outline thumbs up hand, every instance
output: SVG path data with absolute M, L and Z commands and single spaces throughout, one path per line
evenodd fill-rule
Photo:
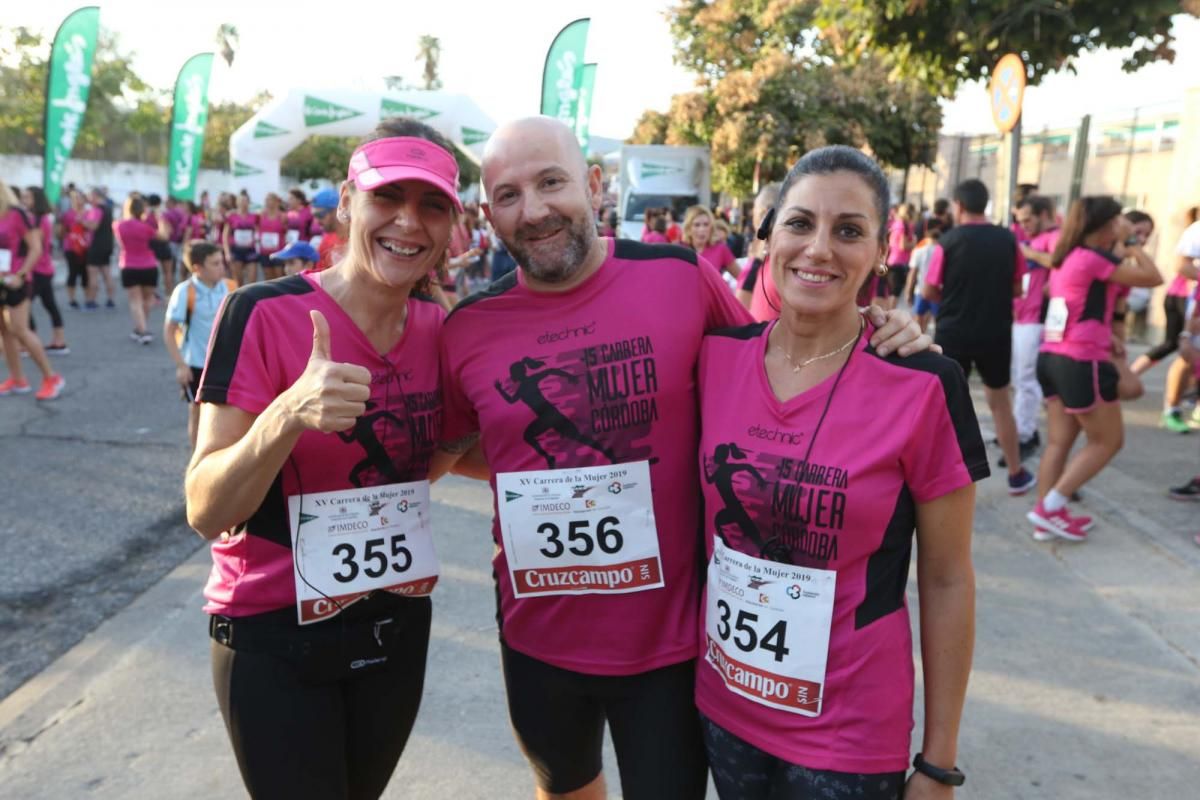
M 322 313 L 314 309 L 310 311 L 313 328 L 313 345 L 309 360 L 303 373 L 288 391 L 291 396 L 289 405 L 293 416 L 304 428 L 328 433 L 342 431 L 352 428 L 357 418 L 365 412 L 370 393 L 371 374 L 367 369 L 358 365 L 335 362 L 331 356 L 331 337 L 328 323 Z

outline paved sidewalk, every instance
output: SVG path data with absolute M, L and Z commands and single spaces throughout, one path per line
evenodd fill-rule
M 979 577 L 979 642 L 963 728 L 960 765 L 971 777 L 961 796 L 988 798 L 1182 798 L 1194 796 L 1200 772 L 1200 635 L 1195 621 L 1200 605 L 1200 555 L 1159 540 L 1168 533 L 1146 519 L 1141 530 L 1120 529 L 1127 511 L 1116 505 L 1126 488 L 1119 480 L 1088 497 L 1103 519 L 1095 540 L 1085 546 L 1035 544 L 1014 521 L 1029 503 L 1004 496 L 1000 479 L 993 476 L 980 492 L 975 558 Z M 200 589 L 207 571 L 207 554 L 202 550 L 0 705 L 0 796 L 7 798 L 202 798 L 243 796 L 240 783 L 211 691 Z M 435 489 L 445 577 L 437 590 L 426 697 L 414 736 L 385 797 L 525 798 L 531 796 L 529 779 L 507 727 L 494 632 L 487 524 L 488 496 L 483 486 L 452 478 Z

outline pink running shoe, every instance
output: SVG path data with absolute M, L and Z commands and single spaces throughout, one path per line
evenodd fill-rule
M 1047 530 L 1055 535 L 1073 542 L 1082 542 L 1087 540 L 1087 531 L 1084 525 L 1084 518 L 1074 517 L 1067 513 L 1066 508 L 1053 512 L 1046 510 L 1042 501 L 1037 504 L 1027 515 L 1027 519 L 1036 526 Z M 1091 522 L 1090 518 L 1086 518 L 1087 522 Z
M 60 374 L 56 374 L 44 379 L 38 391 L 35 395 L 36 400 L 52 400 L 58 397 L 65 385 L 65 380 Z
M 27 381 L 18 382 L 10 377 L 0 384 L 0 396 L 11 394 L 23 394 L 28 393 L 33 390 Z

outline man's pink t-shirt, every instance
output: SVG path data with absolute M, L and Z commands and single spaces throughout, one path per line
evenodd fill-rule
M 1029 276 L 1024 296 L 1014 298 L 1014 324 L 1039 324 L 1044 321 L 1043 312 L 1046 300 L 1045 288 L 1050 270 L 1031 260 L 1026 260 Z M 1041 232 L 1027 243 L 1030 248 L 1041 253 L 1052 253 L 1060 236 L 1060 228 Z
M 702 430 L 700 451 L 706 556 L 711 561 L 717 535 L 731 549 L 762 559 L 762 546 L 773 538 L 773 555 L 785 554 L 794 565 L 837 572 L 820 715 L 812 717 L 764 706 L 731 691 L 708 656 L 708 639 L 702 613 L 695 699 L 701 712 L 722 728 L 778 758 L 812 769 L 859 773 L 897 772 L 909 766 L 914 673 L 910 624 L 905 595 L 918 504 L 927 503 L 986 477 L 990 470 L 966 380 L 955 362 L 930 352 L 881 359 L 868 344 L 871 330 L 864 331 L 839 380 L 832 377 L 786 402 L 777 400 L 763 366 L 772 323 L 759 323 L 706 336 L 698 368 Z M 895 400 L 903 419 L 863 412 L 878 396 Z M 796 647 L 806 633 L 791 626 L 777 646 Z
M 435 302 L 414 298 L 408 299 L 408 319 L 401 340 L 385 355 L 380 355 L 346 312 L 321 287 L 314 273 L 305 273 L 245 287 L 226 298 L 214 327 L 198 397 L 199 402 L 228 404 L 254 415 L 260 414 L 305 371 L 312 349 L 311 308 L 321 311 L 329 323 L 332 361 L 364 365 L 372 374 L 370 405 L 353 429 L 336 435 L 307 430 L 301 436 L 257 512 L 212 546 L 213 565 L 205 591 L 207 613 L 241 617 L 296 605 L 288 496 L 420 480 L 427 476 L 430 460 L 439 440 L 442 413 L 436 342 L 445 313 Z M 386 451 L 386 461 L 371 458 Z
M 750 321 L 716 271 L 687 248 L 605 239 L 609 254 L 597 272 L 567 292 L 531 291 L 520 269 L 501 278 L 491 289 L 464 299 L 445 321 L 441 354 L 446 410 L 444 438 L 452 441 L 482 430 L 483 451 L 494 474 L 648 461 L 664 587 L 628 593 L 515 597 L 498 522 L 493 522 L 501 633 L 510 648 L 567 670 L 600 675 L 630 675 L 695 658 L 699 559 L 696 452 L 698 430 L 694 370 L 704 332 Z M 611 457 L 582 442 L 584 438 L 603 445 Z M 554 460 L 553 466 L 535 448 L 530 438 Z
M 898 218 L 893 218 L 889 224 L 888 231 L 888 241 L 889 245 L 888 262 L 889 266 L 893 265 L 908 266 L 911 256 L 911 248 L 905 248 L 905 241 L 911 237 L 911 229 L 908 223 Z
M 53 215 L 48 213 L 43 216 L 39 224 L 42 235 L 42 252 L 32 271 L 37 274 L 53 276 L 55 272 L 52 259 L 52 254 L 54 239 L 54 220 Z
M 1027 244 L 1031 241 L 1031 237 L 1028 234 L 1023 226 L 1015 222 L 1010 225 L 1010 230 L 1015 236 L 1019 244 Z
M 1084 247 L 1077 247 L 1069 253 L 1061 266 L 1051 271 L 1049 282 L 1049 292 L 1051 300 L 1058 298 L 1065 300 L 1068 312 L 1067 322 L 1060 342 L 1042 341 L 1041 351 L 1066 356 L 1079 361 L 1101 361 L 1110 359 L 1112 343 L 1112 323 L 1116 299 L 1120 285 L 1109 280 L 1120 263 L 1111 254 Z
M 129 218 L 114 223 L 114 232 L 120 248 L 119 268 L 126 269 L 158 268 L 157 258 L 148 244 L 155 237 L 157 230 L 155 226 L 143 219 Z
M 721 241 L 709 245 L 700 252 L 701 257 L 720 272 L 724 272 L 732 265 L 736 263 L 736 258 L 725 242 Z

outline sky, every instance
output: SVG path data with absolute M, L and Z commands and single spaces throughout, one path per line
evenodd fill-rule
M 291 88 L 382 90 L 381 76 L 398 74 L 415 84 L 422 68 L 416 60 L 418 38 L 426 33 L 441 39 L 440 75 L 446 91 L 468 94 L 496 123 L 537 112 L 545 52 L 555 34 L 572 19 L 591 16 L 587 60 L 598 63 L 592 121 L 592 134 L 626 139 L 644 109 L 667 110 L 672 95 L 693 88 L 694 78 L 672 62 L 673 47 L 664 13 L 670 0 L 527 0 L 509 3 L 481 0 L 448 2 L 356 0 L 204 0 L 182 6 L 163 0 L 113 0 L 101 3 L 101 25 L 120 34 L 123 50 L 133 52 L 140 77 L 157 88 L 170 89 L 181 64 L 193 53 L 216 49 L 215 32 L 222 22 L 237 26 L 242 44 L 231 69 L 216 59 L 209 93 L 214 100 L 245 100 L 264 88 L 277 95 Z M 1166 107 L 1179 102 L 1188 86 L 1200 86 L 1200 19 L 1177 17 L 1177 63 L 1152 65 L 1131 76 L 1121 72 L 1118 52 L 1089 53 L 1077 59 L 1078 75 L 1056 74 L 1026 92 L 1023 123 L 1027 129 L 1075 125 L 1084 113 L 1124 117 L 1136 106 Z M 944 132 L 981 133 L 993 131 L 985 84 L 971 83 L 945 106 Z M 82 3 L 48 0 L 9 6 L 3 24 L 30 26 L 51 36 L 62 18 Z

